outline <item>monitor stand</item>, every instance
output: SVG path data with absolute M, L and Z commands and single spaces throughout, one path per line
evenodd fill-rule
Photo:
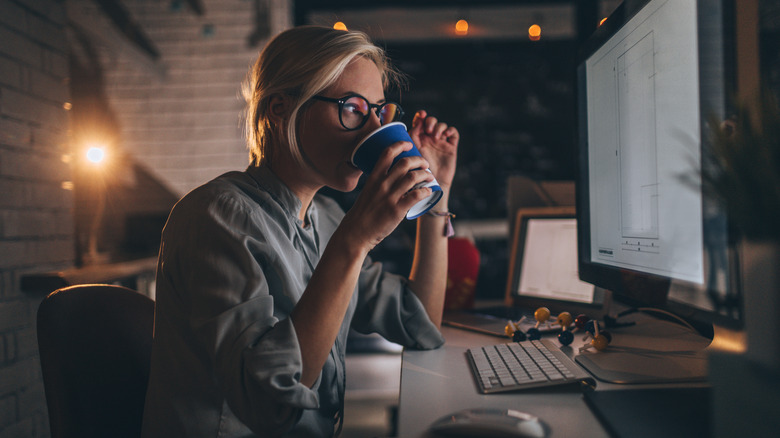
M 705 381 L 707 377 L 707 349 L 711 340 L 682 325 L 641 314 L 636 314 L 626 318 L 621 318 L 621 322 L 634 320 L 636 325 L 609 330 L 613 338 L 605 351 L 589 349 L 576 356 L 575 360 L 599 380 L 610 383 L 625 384 L 689 382 Z

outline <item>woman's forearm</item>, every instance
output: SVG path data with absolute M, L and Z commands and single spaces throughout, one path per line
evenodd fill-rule
M 336 339 L 357 283 L 363 262 L 368 252 L 366 248 L 351 241 L 340 228 L 329 242 L 302 296 L 290 316 L 296 331 L 301 351 L 303 366 L 301 383 L 311 387 L 318 377 Z
M 417 234 L 412 268 L 410 276 L 410 287 L 418 297 L 424 306 L 430 319 L 439 328 L 441 324 L 447 278 L 448 259 L 447 254 L 447 237 L 445 233 L 445 228 L 447 217 L 427 214 L 419 218 L 417 224 Z M 448 190 L 433 209 L 437 212 L 448 212 Z

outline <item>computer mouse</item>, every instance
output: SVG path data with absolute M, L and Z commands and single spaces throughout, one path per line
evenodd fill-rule
M 537 417 L 527 413 L 511 409 L 474 408 L 459 411 L 438 419 L 430 427 L 430 431 L 439 436 L 454 437 L 507 438 L 543 438 L 548 436 L 549 429 L 545 423 Z

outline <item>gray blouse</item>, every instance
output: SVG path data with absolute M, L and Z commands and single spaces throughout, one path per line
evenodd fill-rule
M 343 404 L 345 383 L 344 358 L 349 326 L 362 333 L 378 332 L 389 340 L 411 348 L 432 349 L 444 343 L 441 334 L 429 320 L 423 306 L 407 286 L 406 278 L 383 272 L 381 264 L 366 259 L 341 329 L 317 382 L 310 388 L 298 382 L 302 373 L 301 356 L 295 328 L 289 316 L 308 283 L 326 244 L 345 214 L 333 200 L 318 194 L 307 211 L 307 227 L 297 217 L 302 203 L 267 167 L 250 167 L 244 172 L 229 172 L 187 194 L 174 206 L 163 232 L 157 270 L 155 328 L 150 378 L 144 415 L 143 437 L 236 437 L 259 436 L 330 437 Z

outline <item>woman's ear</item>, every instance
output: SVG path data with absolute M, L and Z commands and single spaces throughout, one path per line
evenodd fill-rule
M 270 120 L 275 123 L 279 123 L 289 118 L 289 111 L 291 110 L 292 104 L 291 98 L 284 94 L 278 93 L 270 96 L 268 103 L 268 115 Z

